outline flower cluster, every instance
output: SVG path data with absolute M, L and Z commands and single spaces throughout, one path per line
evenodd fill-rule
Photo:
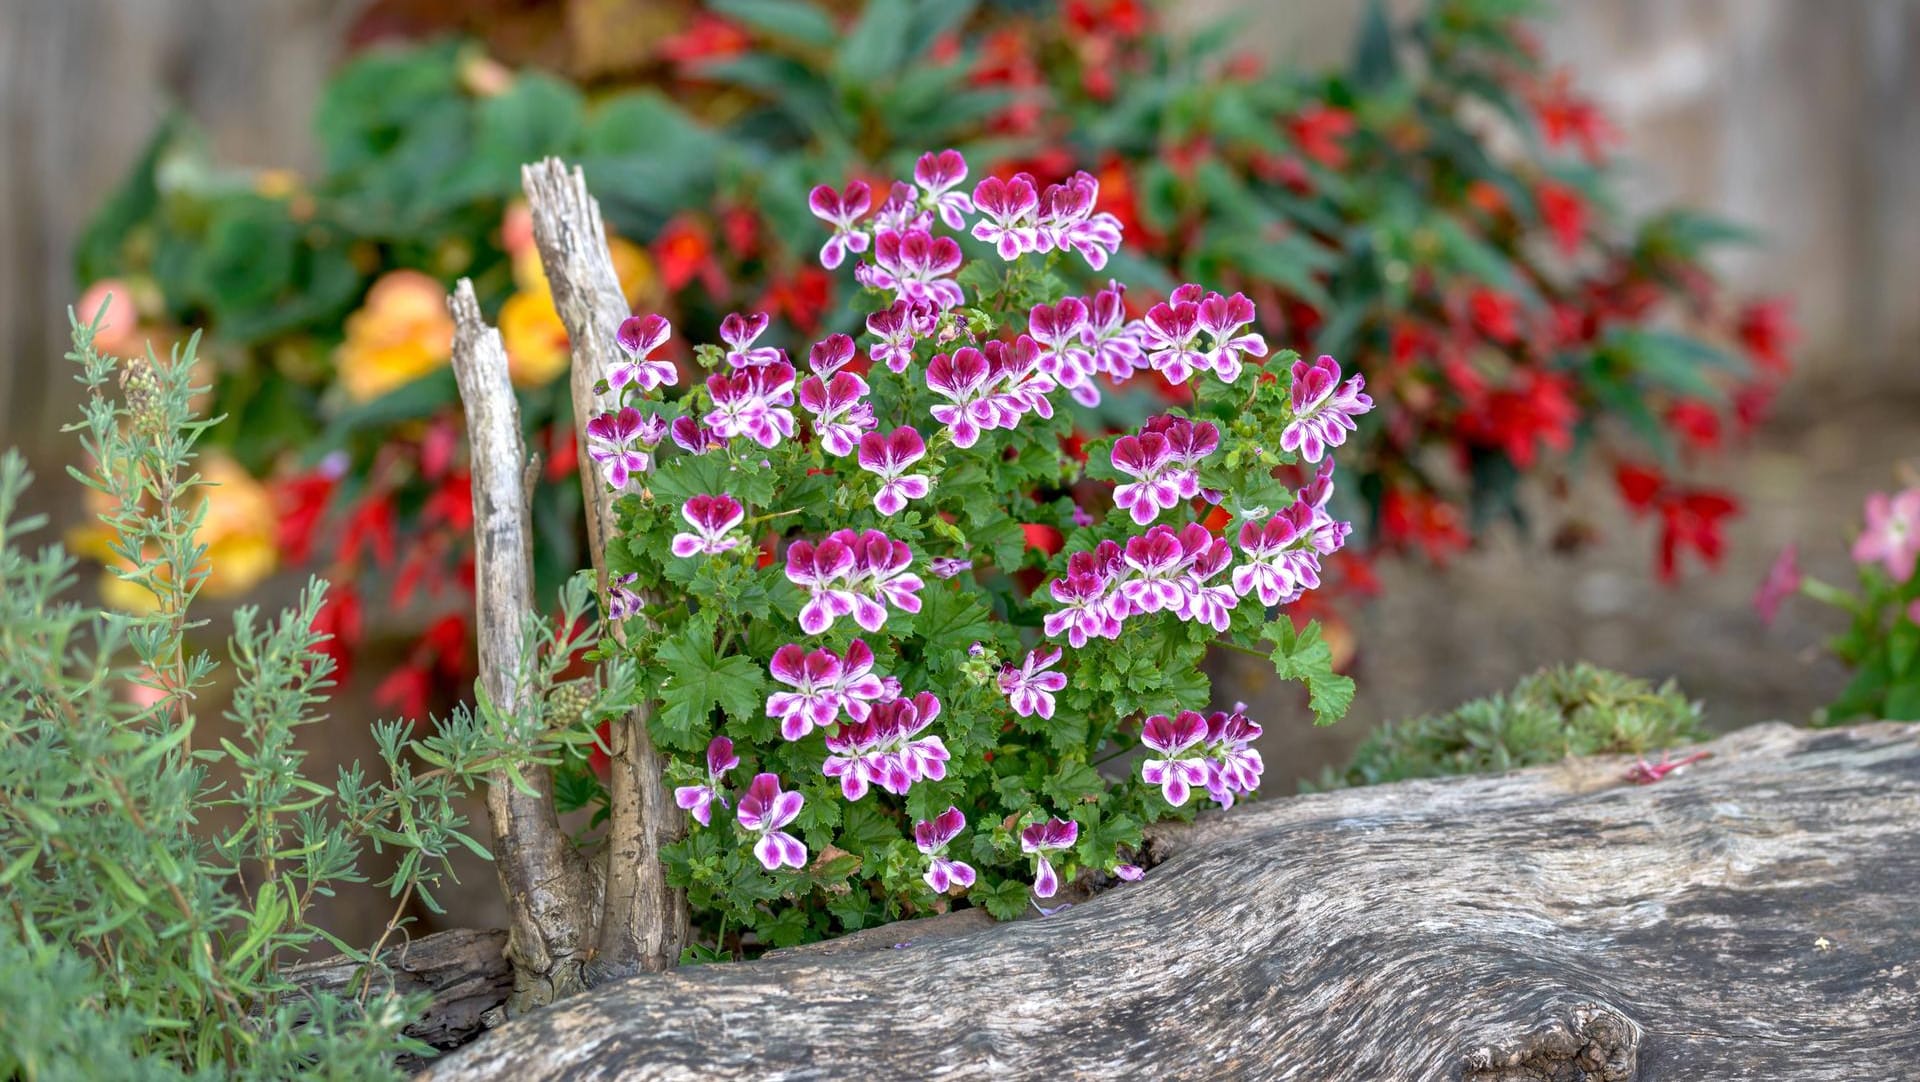
M 798 539 L 787 549 L 786 578 L 808 591 L 808 600 L 797 615 L 802 631 L 816 635 L 829 629 L 838 617 L 850 615 L 865 631 L 878 632 L 886 622 L 888 607 L 911 613 L 920 611 L 923 580 L 911 571 L 913 552 L 906 543 L 892 540 L 879 530 L 856 531 L 845 529 L 834 532 L 817 544 Z
M 821 769 L 824 775 L 838 780 L 846 800 L 860 800 L 873 785 L 895 795 L 905 795 L 917 781 L 944 779 L 950 754 L 939 735 L 922 735 L 942 711 L 939 699 L 924 691 L 909 698 L 894 698 L 874 703 L 863 719 L 847 721 L 826 737 L 827 756 Z
M 1266 613 L 1319 584 L 1321 559 L 1344 545 L 1350 527 L 1334 513 L 1333 463 L 1327 456 L 1369 407 L 1360 376 L 1323 387 L 1327 365 L 1287 365 L 1233 387 L 1244 366 L 1269 364 L 1253 302 L 1187 285 L 1133 319 L 1119 282 L 1067 284 L 1046 257 L 1065 249 L 1097 269 L 1119 241 L 1116 220 L 1094 208 L 1099 186 L 1084 174 L 1041 188 L 1029 176 L 989 177 L 965 192 L 966 159 L 949 150 L 929 156 L 877 206 L 864 185 L 816 189 L 809 204 L 831 228 L 822 261 L 845 263 L 875 292 L 864 334 L 830 333 L 807 345 L 802 377 L 767 313 L 729 313 L 692 357 L 708 374 L 685 385 L 659 366 L 673 327 L 657 316 L 628 320 L 588 433 L 619 512 L 621 539 L 609 548 L 608 618 L 648 614 L 649 628 L 626 645 L 661 690 L 650 724 L 659 747 L 706 750 L 704 765 L 674 761 L 675 800 L 703 828 L 670 850 L 685 884 L 749 923 L 761 922 L 744 878 L 805 868 L 804 891 L 853 875 L 876 884 L 833 905 L 880 904 L 887 914 L 945 904 L 959 892 L 1003 917 L 1060 892 L 1065 873 L 1104 869 L 1123 881 L 1143 873 L 1125 857 L 1146 823 L 1182 808 L 1196 789 L 1229 806 L 1260 783 L 1259 728 L 1240 712 L 1205 714 L 1204 640 L 1272 639 L 1322 718 L 1339 713 L 1347 685 L 1321 654 L 1300 650 L 1293 618 Z M 1089 410 L 1150 372 L 1182 375 L 1192 392 L 1183 411 L 1156 410 L 1096 459 L 1080 450 Z M 1138 780 L 1114 783 L 1090 765 L 1108 745 L 1129 746 L 1135 719 L 1147 757 Z M 964 295 L 965 243 L 991 243 L 1011 264 Z M 1145 684 L 1116 668 L 1128 657 L 1167 657 L 1171 671 Z M 971 817 L 981 824 L 965 860 L 952 849 Z M 1319 466 L 1291 492 L 1279 479 L 1313 462 Z M 1180 527 L 1156 521 L 1168 512 L 1204 518 Z M 733 770 L 752 772 L 743 791 L 726 789 Z M 1085 650 L 1094 639 L 1124 640 L 1115 651 Z M 734 809 L 732 829 L 712 816 L 714 804 Z
M 1186 710 L 1173 717 L 1158 714 L 1145 721 L 1140 741 L 1158 755 L 1142 760 L 1141 779 L 1148 784 L 1159 786 L 1164 799 L 1172 806 L 1184 806 L 1194 787 L 1203 787 L 1221 807 L 1231 807 L 1237 798 L 1257 790 L 1264 767 L 1259 751 L 1250 745 L 1262 735 L 1262 728 L 1245 717 L 1243 703 L 1230 712 L 1216 712 L 1206 716 Z

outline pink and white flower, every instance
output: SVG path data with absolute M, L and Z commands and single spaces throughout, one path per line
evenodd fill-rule
M 1059 886 L 1058 877 L 1047 856 L 1049 852 L 1070 849 L 1077 841 L 1079 825 L 1074 821 L 1051 818 L 1025 827 L 1020 834 L 1022 852 L 1035 857 L 1035 876 L 1033 892 L 1039 898 L 1046 899 L 1054 896 Z
M 1164 611 L 1178 612 L 1185 596 L 1180 580 L 1188 562 L 1182 536 L 1167 525 L 1153 526 L 1145 534 L 1128 539 L 1124 547 L 1124 561 L 1131 574 L 1118 588 L 1133 612 L 1150 613 Z
M 635 572 L 609 579 L 605 604 L 606 619 L 617 623 L 641 612 L 644 607 L 644 600 L 634 588 L 639 576 Z
M 682 515 L 694 531 L 675 533 L 669 545 L 674 556 L 684 558 L 699 554 L 716 555 L 739 547 L 746 539 L 731 532 L 745 520 L 745 509 L 728 494 L 696 495 L 687 500 L 682 509 Z
M 929 389 L 948 402 L 930 408 L 932 416 L 946 426 L 956 448 L 969 449 L 977 442 L 982 431 L 998 426 L 1001 413 L 992 400 L 995 381 L 993 367 L 980 349 L 963 347 L 948 354 L 937 354 L 928 365 L 926 378 Z
M 1262 734 L 1262 728 L 1245 717 L 1245 704 L 1240 703 L 1230 712 L 1215 712 L 1207 717 L 1204 741 L 1207 777 L 1205 783 L 1210 796 L 1224 808 L 1231 808 L 1238 797 L 1252 794 L 1259 786 L 1264 767 L 1260 752 L 1252 746 Z
M 891 372 L 902 373 L 910 365 L 917 338 L 932 333 L 938 317 L 932 307 L 898 299 L 890 308 L 870 314 L 866 322 L 866 329 L 880 339 L 870 352 L 873 361 L 886 365 Z
M 950 579 L 971 571 L 974 565 L 972 560 L 958 557 L 934 557 L 929 562 L 929 569 L 932 574 L 941 579 Z
M 919 195 L 914 186 L 903 181 L 895 181 L 890 185 L 888 197 L 876 212 L 871 224 L 876 234 L 884 230 L 903 232 L 910 230 L 930 231 L 933 223 L 933 213 L 921 207 Z
M 642 414 L 636 407 L 628 406 L 592 419 L 587 423 L 586 432 L 589 438 L 588 456 L 601 466 L 606 482 L 617 491 L 626 491 L 638 475 L 649 470 L 652 462 L 651 453 L 665 435 L 665 424 L 655 416 Z
M 1119 218 L 1110 213 L 1095 213 L 1099 187 L 1097 179 L 1085 171 L 1078 171 L 1064 182 L 1048 186 L 1041 194 L 1037 230 L 1039 241 L 1037 250 L 1076 250 L 1094 271 L 1103 269 L 1111 255 L 1121 247 L 1123 231 Z
M 829 754 L 821 767 L 824 775 L 840 780 L 844 798 L 851 801 L 860 800 L 873 785 L 896 795 L 904 795 L 920 780 L 943 780 L 950 755 L 939 735 L 921 736 L 942 711 L 938 697 L 922 692 L 910 698 L 894 698 L 874 703 L 864 719 L 843 722 L 825 738 Z
M 871 206 L 871 190 L 865 182 L 855 180 L 848 183 L 842 191 L 837 192 L 829 185 L 820 185 L 811 190 L 809 197 L 809 209 L 814 216 L 833 226 L 833 233 L 821 248 L 819 258 L 822 266 L 830 270 L 838 268 L 848 252 L 859 253 L 868 250 L 869 236 L 857 227 L 858 220 L 866 215 Z
M 843 333 L 835 333 L 810 347 L 808 362 L 812 374 L 823 380 L 829 380 L 842 368 L 855 358 L 857 351 L 853 338 Z
M 1187 550 L 1187 567 L 1180 580 L 1184 596 L 1179 612 L 1182 619 L 1206 625 L 1223 634 L 1229 630 L 1232 610 L 1240 597 L 1229 584 L 1212 585 L 1211 581 L 1229 566 L 1233 551 L 1226 540 L 1214 537 L 1202 528 L 1196 532 L 1191 527 L 1183 533 L 1183 545 Z
M 752 851 L 767 870 L 774 871 L 784 866 L 800 869 L 805 867 L 808 853 L 805 847 L 797 838 L 782 830 L 797 818 L 804 804 L 804 797 L 797 791 L 783 791 L 776 774 L 762 773 L 755 777 L 739 800 L 736 816 L 741 826 L 748 831 L 760 835 Z
M 1148 365 L 1174 384 L 1182 384 L 1197 371 L 1210 369 L 1213 357 L 1200 343 L 1201 328 L 1197 286 L 1183 286 L 1176 290 L 1172 298 L 1150 308 L 1140 326 L 1140 335 Z
M 746 315 L 731 313 L 722 319 L 718 334 L 727 345 L 726 360 L 733 368 L 750 368 L 786 362 L 784 351 L 774 347 L 757 347 L 753 344 L 765 333 L 771 319 L 765 312 Z
M 793 413 L 795 370 L 783 360 L 766 364 L 742 368 L 731 374 L 716 373 L 708 377 L 707 387 L 715 408 L 702 419 L 718 435 L 724 438 L 744 436 L 770 449 L 793 434 Z
M 826 454 L 844 456 L 852 452 L 864 434 L 869 433 L 876 423 L 872 408 L 864 399 L 871 389 L 860 376 L 850 372 L 836 372 L 829 378 L 810 376 L 799 384 L 798 403 L 812 415 L 814 433 Z
M 929 867 L 922 877 L 935 894 L 946 894 L 952 886 L 970 888 L 976 881 L 975 871 L 969 864 L 946 856 L 947 849 L 966 825 L 965 817 L 956 806 L 950 807 L 931 820 L 921 820 L 914 824 L 913 835 L 917 849 L 929 858 Z
M 1176 807 L 1184 805 L 1194 786 L 1204 786 L 1209 778 L 1206 761 L 1201 755 L 1188 753 L 1195 750 L 1205 738 L 1207 730 L 1205 719 L 1195 711 L 1182 711 L 1175 717 L 1154 714 L 1144 723 L 1141 735 L 1142 744 L 1160 753 L 1160 757 L 1144 759 L 1140 778 L 1148 784 L 1160 786 L 1165 801 Z
M 671 435 L 674 443 L 689 453 L 697 455 L 726 446 L 728 439 L 718 434 L 693 417 L 683 416 L 674 419 L 670 427 Z
M 1118 638 L 1124 618 L 1133 611 L 1117 588 L 1125 573 L 1124 551 L 1116 541 L 1104 540 L 1094 550 L 1074 553 L 1069 558 L 1067 576 L 1049 583 L 1049 594 L 1062 608 L 1043 617 L 1043 632 L 1051 638 L 1065 634 L 1070 645 L 1079 650 L 1094 638 Z
M 996 251 L 1003 260 L 1012 261 L 1025 252 L 1038 250 L 1040 245 L 1039 221 L 1040 201 L 1032 177 L 1023 172 L 1005 180 L 991 175 L 980 181 L 972 193 L 972 203 L 983 219 L 973 226 L 971 233 L 977 239 L 995 246 Z
M 982 422 L 983 427 L 1013 428 L 1026 413 L 1035 413 L 1044 418 L 1053 417 L 1053 406 L 1048 396 L 1058 387 L 1055 380 L 1045 372 L 1039 346 L 1031 336 L 1023 334 L 1010 343 L 1000 340 L 990 340 L 980 347 L 990 366 L 988 385 L 992 389 L 985 400 L 986 410 L 991 419 Z
M 1199 326 L 1211 337 L 1210 366 L 1215 375 L 1224 382 L 1233 383 L 1242 369 L 1243 356 L 1265 357 L 1269 349 L 1263 336 L 1247 329 L 1257 318 L 1254 304 L 1240 292 L 1227 297 L 1216 292 L 1207 295 L 1200 303 L 1198 313 Z
M 1863 565 L 1878 563 L 1895 582 L 1904 582 L 1913 576 L 1920 553 L 1920 487 L 1913 487 L 1891 496 L 1881 493 L 1869 494 L 1865 506 L 1865 528 L 1852 546 L 1852 559 Z
M 769 665 L 770 676 L 794 690 L 776 692 L 766 700 L 766 714 L 779 721 L 782 738 L 790 741 L 801 740 L 816 727 L 824 728 L 834 722 L 840 713 L 842 698 L 838 685 L 844 666 L 839 656 L 824 647 L 810 651 L 797 644 L 789 643 L 776 650 Z
M 1358 430 L 1353 418 L 1369 411 L 1374 403 L 1364 392 L 1364 378 L 1356 374 L 1342 383 L 1340 366 L 1331 356 L 1322 355 L 1311 363 L 1301 360 L 1293 363 L 1290 395 L 1293 417 L 1282 431 L 1280 443 L 1283 450 L 1298 454 L 1308 463 L 1318 463 L 1329 449 L 1343 445 L 1349 432 Z
M 864 721 L 869 715 L 873 704 L 899 697 L 898 683 L 890 677 L 883 678 L 875 674 L 875 657 L 870 647 L 861 639 L 855 638 L 850 643 L 844 656 L 840 661 L 840 671 L 832 689 L 838 695 L 840 707 L 855 721 Z
M 1029 333 L 1040 348 L 1039 361 L 1042 370 L 1085 407 L 1098 406 L 1101 397 L 1099 389 L 1093 381 L 1094 359 L 1085 342 L 1089 328 L 1089 313 L 1085 302 L 1078 297 L 1067 297 L 1053 305 L 1036 305 L 1029 314 Z
M 626 356 L 610 365 L 607 378 L 609 388 L 616 392 L 633 383 L 645 394 L 662 385 L 673 385 L 678 383 L 678 369 L 671 361 L 652 359 L 652 355 L 671 337 L 671 324 L 659 315 L 629 316 L 616 331 L 616 342 Z
M 1128 511 L 1136 524 L 1148 525 L 1163 511 L 1177 506 L 1183 498 L 1183 482 L 1193 478 L 1192 472 L 1178 468 L 1165 434 L 1146 432 L 1139 435 L 1125 435 L 1116 440 L 1111 449 L 1110 460 L 1113 468 L 1135 480 L 1117 485 L 1114 492 L 1115 506 Z M 1197 491 L 1197 482 L 1193 482 L 1193 491 Z
M 1241 597 L 1254 592 L 1264 606 L 1289 604 L 1321 583 L 1319 554 L 1312 544 L 1316 522 L 1316 509 L 1304 500 L 1297 500 L 1292 506 L 1268 519 L 1264 524 L 1249 521 L 1242 524 L 1238 534 L 1238 544 L 1246 560 L 1234 569 L 1231 578 L 1233 588 Z
M 701 784 L 676 787 L 675 802 L 678 807 L 689 812 L 702 826 L 710 826 L 711 806 L 717 800 L 723 808 L 729 806 L 719 787 L 721 780 L 728 771 L 739 765 L 740 759 L 735 755 L 732 741 L 724 736 L 718 736 L 711 741 L 705 755 L 707 772 L 705 781 Z
M 786 573 L 789 580 L 809 590 L 809 599 L 798 614 L 801 628 L 811 635 L 826 631 L 839 616 L 851 615 L 867 631 L 876 632 L 884 625 L 888 607 L 917 613 L 922 605 L 917 594 L 924 582 L 910 571 L 912 552 L 904 542 L 893 541 L 877 529 L 863 532 L 840 529 L 816 545 L 803 540 L 794 542 L 788 549 Z
M 948 149 L 937 153 L 929 152 L 919 157 L 914 170 L 914 179 L 922 193 L 922 203 L 936 210 L 944 223 L 952 230 L 966 229 L 964 215 L 974 212 L 973 202 L 965 192 L 951 191 L 964 181 L 969 171 L 963 156 L 956 150 Z
M 930 493 L 931 480 L 927 475 L 906 472 L 926 456 L 926 446 L 919 432 L 910 426 L 901 426 L 884 436 L 877 432 L 868 432 L 860 438 L 858 460 L 860 467 L 878 476 L 882 483 L 874 498 L 874 507 L 882 516 L 891 516 L 902 510 L 910 500 L 925 498 Z
M 1090 369 L 1101 372 L 1118 381 L 1125 381 L 1147 364 L 1141 342 L 1141 327 L 1127 319 L 1124 301 L 1124 286 L 1117 282 L 1110 282 L 1109 287 L 1096 293 L 1088 307 L 1089 319 L 1083 334 L 1083 343 L 1091 353 Z
M 1061 660 L 1063 652 L 1059 647 L 1037 649 L 1029 652 L 1018 669 L 1006 667 L 998 675 L 997 684 L 1016 714 L 1022 717 L 1038 716 L 1050 720 L 1055 712 L 1055 694 L 1067 686 L 1067 675 L 1050 669 Z
M 935 237 L 922 228 L 900 232 L 883 229 L 875 237 L 872 265 L 864 264 L 856 270 L 856 277 L 863 285 L 895 291 L 896 299 L 930 306 L 940 312 L 964 304 L 964 291 L 951 277 L 961 266 L 963 259 L 958 243 L 950 237 Z

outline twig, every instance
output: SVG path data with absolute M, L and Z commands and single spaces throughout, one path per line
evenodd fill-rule
M 467 418 L 474 506 L 477 635 L 482 684 L 492 702 L 509 715 L 541 709 L 538 703 L 528 701 L 535 658 L 526 656 L 525 626 L 533 613 L 531 525 L 524 481 L 525 458 L 516 400 L 501 337 L 483 318 L 470 281 L 463 278 L 448 303 L 456 325 L 452 363 Z M 583 971 L 592 936 L 592 891 L 587 867 L 562 830 L 552 798 L 551 770 L 537 764 L 521 772 L 533 793 L 519 791 L 502 772 L 490 777 L 486 802 L 495 838 L 496 865 L 511 916 L 508 952 L 517 972 L 513 1011 L 542 1005 L 584 987 Z

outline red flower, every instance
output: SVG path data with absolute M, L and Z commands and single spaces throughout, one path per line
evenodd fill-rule
M 832 300 L 832 280 L 825 270 L 816 266 L 806 266 L 787 277 L 775 278 L 765 293 L 752 307 L 758 310 L 781 315 L 803 333 L 811 335 L 818 330 L 826 309 Z
M 547 449 L 547 456 L 543 473 L 549 481 L 558 481 L 573 475 L 578 469 L 578 444 L 571 426 L 555 425 L 546 427 L 543 439 Z
M 1518 298 L 1489 287 L 1479 287 L 1467 297 L 1468 313 L 1474 326 L 1485 336 L 1502 345 L 1514 345 L 1521 337 L 1519 323 L 1522 307 Z
M 436 487 L 423 506 L 421 512 L 422 519 L 458 533 L 471 531 L 474 518 L 470 475 L 464 470 L 449 476 Z
M 1581 152 L 1590 163 L 1598 164 L 1603 158 L 1605 145 L 1617 139 L 1617 133 L 1602 111 L 1589 100 L 1575 94 L 1571 88 L 1571 73 L 1563 70 L 1555 73 L 1550 82 L 1535 95 L 1534 106 L 1542 132 L 1549 146 L 1558 147 L 1571 140 L 1579 145 Z
M 336 583 L 331 587 L 324 603 L 311 625 L 312 630 L 329 637 L 315 648 L 332 659 L 335 666 L 333 680 L 342 684 L 347 678 L 354 649 L 361 640 L 364 629 L 363 612 L 359 596 L 350 583 Z
M 652 250 L 663 283 L 669 292 L 678 292 L 698 278 L 709 292 L 719 296 L 727 293 L 726 281 L 714 256 L 711 238 L 706 228 L 694 219 L 683 214 L 668 221 L 654 239 Z
M 695 16 L 687 29 L 659 40 L 655 48 L 658 56 L 682 69 L 683 74 L 696 75 L 698 65 L 706 61 L 736 56 L 746 51 L 752 42 L 748 33 L 735 23 L 718 16 L 703 12 Z
M 1792 321 L 1790 302 L 1784 298 L 1768 298 L 1751 303 L 1739 313 L 1736 332 L 1746 350 L 1756 365 L 1767 372 L 1784 375 L 1791 370 L 1791 361 L 1786 352 L 1799 335 Z
M 1539 445 L 1563 452 L 1572 446 L 1572 429 L 1580 414 L 1562 377 L 1527 369 L 1520 371 L 1517 386 L 1490 394 L 1483 408 L 1462 417 L 1461 428 L 1467 439 L 1484 446 L 1498 447 L 1522 470 L 1533 467 Z
M 319 527 L 324 518 L 338 483 L 338 471 L 325 465 L 314 470 L 287 478 L 274 487 L 273 496 L 278 518 L 276 525 L 276 545 L 290 564 L 304 563 L 311 554 Z
M 1623 462 L 1615 466 L 1615 479 L 1618 490 L 1624 502 L 1637 513 L 1642 513 L 1654 507 L 1667 483 L 1665 476 L 1656 469 Z
M 747 258 L 759 249 L 760 217 L 750 206 L 732 205 L 720 211 L 721 233 L 728 251 L 737 259 Z
M 411 662 L 395 669 L 376 687 L 373 698 L 377 705 L 409 720 L 424 717 L 428 714 L 432 680 L 429 671 Z
M 1056 555 L 1063 546 L 1064 540 L 1060 531 L 1053 526 L 1036 523 L 1023 523 L 1021 527 L 1028 549 L 1037 550 L 1048 556 Z
M 1540 182 L 1535 193 L 1542 217 L 1562 254 L 1570 257 L 1578 252 L 1585 236 L 1587 217 L 1587 206 L 1584 198 L 1578 190 L 1569 185 L 1550 180 Z
M 1451 554 L 1465 549 L 1469 542 L 1458 509 L 1423 490 L 1393 488 L 1386 491 L 1381 504 L 1381 535 L 1386 544 L 1403 547 L 1410 543 L 1418 545 L 1435 564 L 1444 565 Z
M 373 493 L 361 500 L 348 517 L 343 529 L 344 537 L 342 561 L 350 565 L 357 561 L 363 545 L 370 548 L 376 566 L 384 568 L 394 561 L 396 550 L 396 515 L 390 495 L 386 493 Z
M 1664 582 L 1677 578 L 1680 554 L 1687 548 L 1695 550 L 1710 567 L 1718 565 L 1724 553 L 1722 521 L 1738 512 L 1738 504 L 1729 496 L 1721 492 L 1701 489 L 1678 493 L 1661 506 L 1662 530 L 1659 545 L 1658 572 Z
M 1677 433 L 1686 444 L 1696 450 L 1704 451 L 1716 448 L 1721 440 L 1721 421 L 1719 413 L 1705 403 L 1695 400 L 1682 400 L 1672 405 L 1667 412 L 1666 421 L 1669 427 Z
M 1289 130 L 1302 153 L 1309 159 L 1326 168 L 1336 170 L 1345 166 L 1347 155 L 1343 140 L 1355 130 L 1355 122 L 1351 113 L 1344 109 L 1315 102 L 1301 111 L 1288 124 Z

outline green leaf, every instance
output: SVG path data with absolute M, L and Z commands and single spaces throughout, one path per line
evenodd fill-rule
M 708 7 L 712 11 L 775 36 L 817 47 L 831 46 L 838 36 L 838 30 L 827 14 L 806 0 L 709 0 Z
M 744 719 L 756 713 L 764 703 L 765 673 L 752 659 L 739 655 L 719 655 L 714 645 L 714 618 L 706 614 L 692 618 L 678 633 L 664 640 L 656 650 L 656 657 L 667 672 L 661 688 L 661 709 L 654 715 L 652 730 L 661 743 L 681 750 L 696 751 L 704 746 L 707 736 L 707 723 L 715 706 L 731 717 Z
M 1377 90 L 1397 78 L 1399 68 L 1392 27 L 1384 0 L 1369 0 L 1355 41 L 1352 59 L 1349 68 L 1349 77 L 1356 89 L 1364 91 Z
M 968 893 L 972 901 L 983 906 L 996 920 L 1011 921 L 1020 916 L 1026 908 L 1030 891 L 1029 884 L 1015 879 L 1004 879 L 995 883 L 978 885 Z
M 1333 672 L 1331 647 L 1325 641 L 1316 620 L 1297 630 L 1291 620 L 1284 617 L 1269 623 L 1264 636 L 1276 645 L 1272 655 L 1277 674 L 1283 678 L 1298 681 L 1306 685 L 1316 725 L 1327 725 L 1339 720 L 1350 707 L 1355 691 L 1352 679 Z
M 912 13 L 906 0 L 869 0 L 859 19 L 848 33 L 835 58 L 835 73 L 838 81 L 844 86 L 867 86 L 895 73 L 906 58 Z

